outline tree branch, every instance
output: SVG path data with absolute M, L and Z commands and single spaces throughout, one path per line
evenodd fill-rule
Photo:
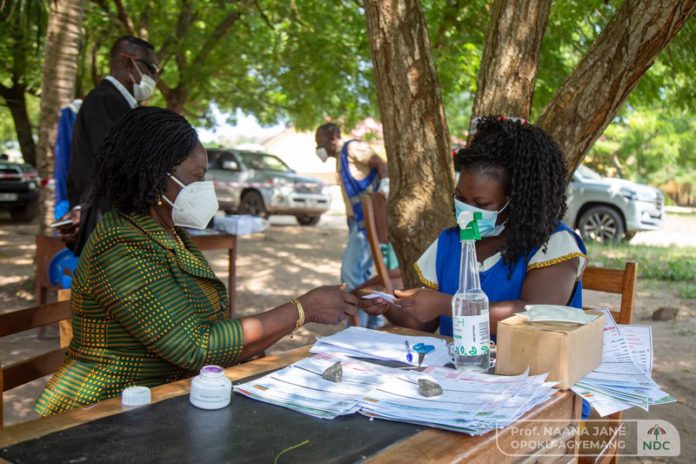
M 123 4 L 121 0 L 113 0 L 114 5 L 116 6 L 117 12 L 117 16 L 118 18 L 124 26 L 127 31 L 129 35 L 136 36 L 134 25 Z
M 537 121 L 558 142 L 568 161 L 569 177 L 590 148 L 614 117 L 631 92 L 662 50 L 672 40 L 696 9 L 696 0 L 653 0 L 647 3 L 640 0 L 625 0 L 605 29 L 595 41 L 573 72 L 555 94 L 549 104 L 545 107 Z
M 274 26 L 270 20 L 261 7 L 259 0 L 254 0 L 254 2 L 255 6 L 264 22 L 268 25 L 270 29 L 275 30 Z
M 219 23 L 203 45 L 198 55 L 191 62 L 192 67 L 198 67 L 204 64 L 212 50 L 216 47 L 232 26 L 241 18 L 243 11 L 238 10 L 229 13 L 226 18 Z M 242 9 L 249 6 L 251 0 L 243 0 L 237 3 Z

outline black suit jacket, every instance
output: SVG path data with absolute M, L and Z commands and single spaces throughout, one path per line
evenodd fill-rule
M 68 198 L 71 208 L 84 203 L 87 197 L 91 183 L 91 173 L 94 163 L 97 150 L 103 142 L 113 125 L 123 116 L 132 109 L 124 97 L 112 83 L 104 78 L 99 85 L 87 94 L 80 108 L 73 128 L 70 169 L 67 185 Z

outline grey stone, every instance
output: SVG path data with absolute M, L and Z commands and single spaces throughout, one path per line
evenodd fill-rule
M 419 378 L 418 381 L 419 386 L 418 391 L 421 396 L 428 397 L 432 397 L 442 395 L 443 391 L 440 385 L 434 382 L 424 378 Z
M 343 372 L 341 362 L 336 362 L 322 373 L 322 377 L 326 380 L 336 383 L 342 382 L 342 376 Z
M 661 307 L 654 311 L 652 315 L 652 319 L 656 321 L 666 321 L 675 320 L 680 309 L 673 307 Z

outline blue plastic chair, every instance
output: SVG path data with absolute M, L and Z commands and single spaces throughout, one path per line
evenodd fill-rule
M 49 279 L 52 285 L 57 285 L 65 289 L 70 289 L 72 282 L 72 276 L 80 258 L 74 255 L 71 250 L 65 248 L 54 255 L 49 264 Z

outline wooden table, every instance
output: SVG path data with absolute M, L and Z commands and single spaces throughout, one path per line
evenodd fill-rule
M 228 250 L 228 287 L 230 316 L 233 316 L 235 310 L 236 290 L 236 259 L 237 239 L 236 235 L 211 232 L 204 234 L 191 236 L 194 243 L 201 251 L 224 249 Z M 45 304 L 47 300 L 47 290 L 57 287 L 50 283 L 48 271 L 50 261 L 54 255 L 65 247 L 59 236 L 36 235 L 36 271 L 35 278 L 36 296 L 38 304 Z
M 557 428 L 577 424 L 581 413 L 581 400 L 570 391 L 556 393 L 551 400 L 527 413 L 522 420 L 503 430 L 476 437 L 429 428 L 395 443 L 368 457 L 366 462 L 379 463 L 425 462 L 430 463 L 461 462 L 477 462 L 501 464 L 507 462 L 576 462 L 578 458 L 570 446 L 570 454 L 560 457 L 550 457 L 554 442 L 558 445 L 573 439 L 575 435 L 548 436 L 548 443 L 552 445 L 546 450 L 533 453 L 533 457 L 507 456 L 500 451 L 499 445 L 510 449 L 511 441 L 523 435 L 523 431 L 535 426 L 527 420 L 554 420 Z M 88 409 L 74 411 L 9 427 L 0 434 L 0 449 L 5 447 L 93 421 L 97 419 L 121 413 L 122 409 L 119 397 L 101 402 Z M 226 369 L 226 375 L 233 381 L 272 370 L 295 362 L 307 356 L 309 350 L 308 346 L 277 355 L 273 355 Z M 152 389 L 152 402 L 158 402 L 181 395 L 189 394 L 190 380 L 183 380 Z M 518 430 L 513 433 L 513 426 Z

